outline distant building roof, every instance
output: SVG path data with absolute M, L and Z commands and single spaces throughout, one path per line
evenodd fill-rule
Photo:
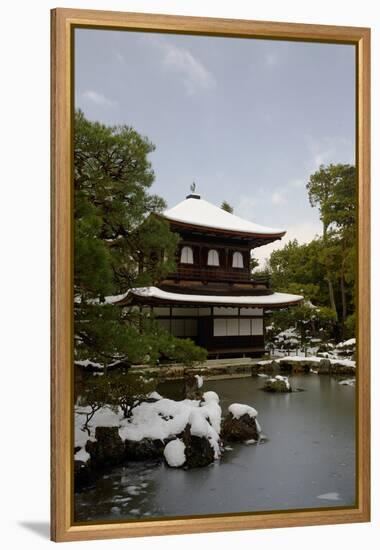
M 164 212 L 162 216 L 171 221 L 201 227 L 248 234 L 259 236 L 270 236 L 275 235 L 281 237 L 287 232 L 282 229 L 268 227 L 257 224 L 239 217 L 205 200 L 200 198 L 200 195 L 190 194 L 187 198 L 172 208 Z
M 157 287 L 152 286 L 131 289 L 122 297 L 118 296 L 112 303 L 125 304 L 133 302 L 135 298 L 139 299 L 166 302 L 202 304 L 227 305 L 235 306 L 276 307 L 291 305 L 295 305 L 303 300 L 303 296 L 283 293 L 274 293 L 269 295 L 251 296 L 233 296 L 211 295 L 204 295 L 184 294 L 164 291 Z

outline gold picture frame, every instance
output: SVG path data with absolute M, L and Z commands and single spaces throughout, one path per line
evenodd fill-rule
M 176 16 L 69 9 L 52 9 L 52 92 L 52 284 L 51 421 L 51 536 L 54 541 L 67 541 L 153 535 L 161 535 L 293 526 L 318 525 L 369 521 L 370 517 L 370 246 L 370 29 L 364 28 Z M 72 333 L 73 292 L 72 288 L 73 258 L 72 139 L 73 135 L 72 114 L 73 97 L 72 80 L 73 53 L 72 42 L 73 29 L 81 26 L 92 28 L 122 29 L 232 37 L 256 37 L 282 40 L 326 42 L 352 44 L 356 49 L 356 162 L 358 170 L 358 222 L 357 307 L 359 323 L 357 328 L 359 372 L 357 378 L 357 446 L 356 450 L 357 470 L 357 501 L 355 507 L 344 509 L 324 509 L 278 512 L 147 520 L 79 525 L 73 523 L 72 487 L 73 477 L 72 382 L 73 342 Z

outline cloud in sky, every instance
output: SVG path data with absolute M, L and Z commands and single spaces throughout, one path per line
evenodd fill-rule
M 238 203 L 235 208 L 234 211 L 235 214 L 245 219 L 253 220 L 255 216 L 255 212 L 257 204 L 257 199 L 251 196 L 242 195 L 244 196 L 240 196 Z
M 301 179 L 295 179 L 291 181 L 290 180 L 289 184 L 288 184 L 290 188 L 294 188 L 298 189 L 304 187 L 305 185 L 305 181 Z
M 282 205 L 287 203 L 287 200 L 285 196 L 278 191 L 274 191 L 271 196 L 271 202 L 275 205 Z
M 94 90 L 88 89 L 80 94 L 80 99 L 93 103 L 99 106 L 108 107 L 110 107 L 116 105 L 116 101 L 112 100 L 108 98 L 102 94 Z
M 274 67 L 277 63 L 278 59 L 278 55 L 274 52 L 272 52 L 268 51 L 264 56 L 264 60 L 267 67 Z
M 353 142 L 341 136 L 335 137 L 326 137 L 321 140 L 316 140 L 312 135 L 307 135 L 306 138 L 307 147 L 309 154 L 308 166 L 311 173 L 319 169 L 320 165 L 325 164 L 329 164 L 332 162 L 336 162 L 335 158 L 342 158 L 341 162 L 354 163 L 355 148 Z M 351 154 L 347 155 L 347 154 L 351 149 Z M 344 151 L 343 156 L 340 152 Z
M 150 35 L 146 35 L 141 37 L 145 42 L 150 43 L 156 47 L 161 54 L 161 63 L 167 70 L 177 74 L 182 82 L 188 95 L 193 95 L 199 92 L 213 89 L 216 85 L 216 81 L 213 75 L 200 60 L 195 57 L 188 49 L 169 42 L 161 37 L 160 38 Z
M 297 239 L 300 244 L 308 243 L 316 237 L 314 236 L 321 236 L 322 232 L 322 227 L 321 223 L 309 222 L 294 224 L 285 229 L 287 231 L 284 237 L 280 240 L 258 248 L 254 249 L 253 255 L 259 262 L 259 269 L 264 268 L 266 261 L 274 250 L 278 250 L 283 248 L 290 241 Z
M 355 53 L 353 46 L 264 40 L 218 39 L 218 43 L 211 37 L 131 32 L 113 32 L 76 29 L 76 87 L 79 105 L 90 118 L 108 124 L 129 123 L 158 146 L 150 159 L 157 175 L 151 191 L 164 197 L 171 206 L 182 200 L 192 180 L 199 182 L 201 196 L 218 206 L 225 199 L 233 206 L 238 216 L 269 227 L 289 229 L 283 240 L 255 250 L 259 257 L 266 260 L 272 249 L 281 247 L 291 238 L 295 237 L 302 242 L 321 232 L 318 210 L 310 206 L 306 186 L 310 176 L 323 163 L 349 163 L 355 160 Z
M 119 51 L 115 51 L 114 54 L 115 58 L 121 63 L 124 63 L 125 61 L 124 57 Z

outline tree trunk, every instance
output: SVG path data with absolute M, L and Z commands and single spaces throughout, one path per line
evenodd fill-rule
M 334 313 L 336 321 L 338 317 L 337 315 L 337 311 L 336 307 L 334 294 L 334 290 L 332 282 L 328 277 L 327 279 L 329 291 L 330 306 Z
M 347 311 L 346 294 L 344 279 L 343 273 L 340 278 L 340 288 L 341 292 L 342 308 L 342 322 L 344 323 L 346 319 L 347 315 Z
M 327 282 L 329 291 L 330 307 L 333 311 L 333 313 L 334 311 L 336 322 L 338 318 L 337 311 L 335 301 L 333 284 L 329 277 L 326 277 Z M 327 232 L 327 225 L 323 219 L 323 238 L 324 242 L 326 240 Z

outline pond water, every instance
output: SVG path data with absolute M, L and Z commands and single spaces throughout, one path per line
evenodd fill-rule
M 217 391 L 224 414 L 229 404 L 238 402 L 250 405 L 258 410 L 258 419 L 267 441 L 258 445 L 232 444 L 224 453 L 221 460 L 205 468 L 189 470 L 171 469 L 158 462 L 132 463 L 109 471 L 92 486 L 75 495 L 75 521 L 139 519 L 140 518 L 196 515 L 346 506 L 355 505 L 355 388 L 339 384 L 337 379 L 329 376 L 307 375 L 295 375 L 290 378 L 293 388 L 301 388 L 306 391 L 284 394 L 271 394 L 261 391 L 263 379 L 258 377 L 205 382 L 203 389 Z M 181 383 L 168 383 L 157 390 L 166 397 L 180 398 Z

